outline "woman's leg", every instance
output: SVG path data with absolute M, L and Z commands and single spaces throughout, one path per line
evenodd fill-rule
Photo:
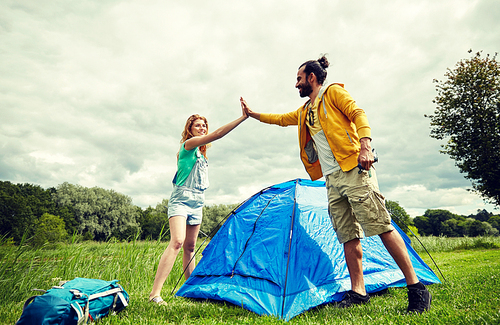
M 186 235 L 183 247 L 183 268 L 185 271 L 184 275 L 186 280 L 188 279 L 195 267 L 195 251 L 196 243 L 198 235 L 200 229 L 200 225 L 191 226 L 187 225 L 186 231 Z
M 172 216 L 169 220 L 171 240 L 161 257 L 157 270 L 152 290 L 150 294 L 150 299 L 156 296 L 160 296 L 162 287 L 165 281 L 172 269 L 177 256 L 184 243 L 186 236 L 186 218 L 181 216 Z

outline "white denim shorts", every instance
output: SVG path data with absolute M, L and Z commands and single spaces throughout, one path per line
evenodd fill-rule
M 199 225 L 202 221 L 202 213 L 204 202 L 204 191 L 200 191 L 195 189 L 189 188 L 182 186 L 177 186 L 174 184 L 174 189 L 170 197 L 168 204 L 168 217 L 179 216 L 186 217 L 186 225 Z

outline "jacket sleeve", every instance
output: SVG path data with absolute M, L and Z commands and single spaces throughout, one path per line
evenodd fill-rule
M 261 113 L 260 117 L 260 121 L 264 123 L 272 124 L 276 124 L 284 127 L 287 126 L 294 125 L 298 125 L 298 110 L 292 112 L 281 114 Z
M 355 124 L 357 132 L 360 138 L 366 137 L 371 138 L 371 129 L 369 125 L 368 119 L 363 109 L 359 108 L 351 96 L 342 86 L 338 85 L 334 85 L 328 89 L 327 96 L 331 97 L 334 104 L 351 122 Z

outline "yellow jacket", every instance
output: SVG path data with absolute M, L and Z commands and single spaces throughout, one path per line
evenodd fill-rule
M 362 109 L 358 107 L 350 95 L 344 88 L 344 84 L 330 84 L 322 93 L 318 94 L 316 101 L 320 101 L 317 106 L 319 113 L 319 120 L 333 154 L 343 171 L 348 171 L 354 168 L 358 165 L 357 159 L 360 151 L 360 144 L 359 139 L 365 137 L 371 137 L 371 131 L 366 114 Z M 283 126 L 298 125 L 298 133 L 301 159 L 306 169 L 312 180 L 317 180 L 323 176 L 320 164 L 317 155 L 311 154 L 312 144 L 312 140 L 308 128 L 305 123 L 308 101 L 301 107 L 298 110 L 283 114 L 267 114 L 263 113 L 259 116 L 261 122 Z

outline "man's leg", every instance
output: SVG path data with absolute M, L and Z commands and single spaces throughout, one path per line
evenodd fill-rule
M 366 292 L 364 281 L 362 263 L 362 247 L 359 239 L 357 238 L 344 243 L 344 253 L 346 262 L 350 277 L 351 285 L 351 290 L 345 293 L 341 301 L 338 305 L 339 307 L 344 308 L 356 305 L 368 303 L 370 301 L 370 297 Z
M 397 231 L 393 230 L 379 235 L 384 245 L 395 261 L 403 273 L 406 279 L 407 285 L 411 285 L 419 282 L 412 265 L 405 244 L 403 240 Z
M 431 299 L 431 295 L 422 283 L 420 283 L 416 275 L 404 242 L 398 232 L 392 227 L 390 216 L 385 207 L 384 197 L 380 193 L 376 176 L 375 170 L 371 170 L 371 174 L 365 171 L 360 174 L 356 172 L 351 171 L 345 174 L 347 180 L 345 184 L 350 184 L 345 193 L 349 198 L 357 220 L 362 225 L 366 236 L 372 236 L 378 234 L 387 249 L 404 275 L 408 286 L 408 295 L 409 303 L 407 312 L 422 312 L 430 308 Z
M 393 230 L 379 235 L 386 248 L 394 259 L 405 277 L 407 283 L 409 304 L 407 310 L 407 312 L 421 313 L 430 309 L 432 296 L 425 286 L 421 283 L 419 281 L 416 275 L 404 242 L 398 232 Z
M 359 239 L 354 239 L 345 243 L 344 244 L 344 253 L 346 262 L 350 277 L 351 285 L 351 290 L 357 293 L 362 295 L 366 295 L 363 273 L 362 262 L 362 247 Z
M 362 247 L 359 239 L 363 236 L 362 230 L 354 215 L 352 208 L 346 196 L 339 192 L 344 175 L 342 171 L 338 171 L 326 176 L 326 181 L 329 203 L 329 212 L 333 227 L 336 232 L 338 241 L 344 245 L 344 254 L 351 281 L 351 290 L 346 292 L 342 300 L 338 306 L 342 308 L 349 307 L 353 305 L 367 303 L 370 299 L 366 292 L 363 275 L 362 262 Z

